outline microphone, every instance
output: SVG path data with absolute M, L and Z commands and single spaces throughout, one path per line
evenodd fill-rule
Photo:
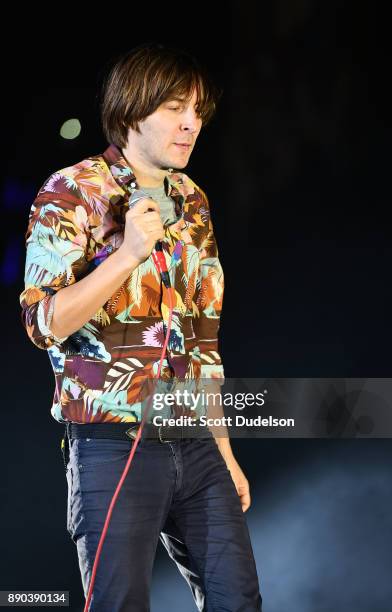
M 161 276 L 162 281 L 166 288 L 169 289 L 171 288 L 171 284 L 165 257 L 163 251 L 162 241 L 157 241 L 151 253 L 155 264 Z M 140 189 L 136 189 L 132 191 L 132 192 L 128 200 L 128 204 L 129 208 L 133 208 L 137 202 L 142 199 L 152 199 L 150 195 Z

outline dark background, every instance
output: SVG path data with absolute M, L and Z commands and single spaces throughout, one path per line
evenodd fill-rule
M 3 378 L 0 589 L 69 589 L 72 611 L 82 610 L 83 600 L 75 547 L 66 532 L 66 481 L 60 453 L 61 427 L 49 414 L 54 389 L 52 369 L 46 354 L 30 344 L 20 321 L 19 295 L 23 288 L 24 238 L 30 206 L 41 184 L 53 172 L 103 150 L 107 146 L 100 129 L 98 91 L 106 67 L 118 54 L 140 43 L 155 40 L 188 50 L 204 63 L 224 92 L 216 118 L 201 134 L 186 172 L 208 193 L 226 284 L 221 330 L 221 351 L 227 377 L 390 377 L 391 311 L 389 200 L 389 64 L 388 51 L 389 23 L 376 4 L 338 1 L 278 0 L 257 5 L 244 2 L 150 5 L 91 5 L 82 16 L 80 8 L 69 6 L 44 12 L 21 10 L 7 20 L 3 51 L 3 135 L 2 232 L 0 279 L 2 287 L 2 374 Z M 251 484 L 252 504 L 247 514 L 266 612 L 388 612 L 391 608 L 391 472 L 392 446 L 390 440 L 309 440 L 233 440 L 234 451 Z M 184 581 L 160 547 L 154 570 L 152 612 L 190 612 L 195 609 Z M 58 133 L 63 122 L 77 116 L 83 131 L 75 141 L 64 141 Z

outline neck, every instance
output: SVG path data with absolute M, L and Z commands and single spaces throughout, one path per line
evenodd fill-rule
M 135 153 L 131 153 L 128 149 L 123 149 L 122 153 L 125 159 L 131 168 L 136 178 L 139 187 L 152 187 L 150 188 L 158 187 L 162 185 L 167 174 L 166 170 L 149 165 Z

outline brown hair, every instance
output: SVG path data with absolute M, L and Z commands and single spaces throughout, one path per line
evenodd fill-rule
M 218 100 L 222 93 L 212 82 L 205 71 L 194 58 L 184 51 L 166 47 L 156 43 L 147 43 L 133 49 L 119 58 L 111 69 L 103 85 L 101 111 L 103 131 L 108 142 L 116 145 L 121 148 L 126 146 L 129 126 L 140 133 L 138 123 L 154 112 L 162 103 L 173 97 L 184 96 L 188 102 L 196 88 L 197 98 L 197 110 L 205 126 L 214 114 Z

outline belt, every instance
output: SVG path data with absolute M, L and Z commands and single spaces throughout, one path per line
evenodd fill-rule
M 69 438 L 104 438 L 108 439 L 135 440 L 140 424 L 141 423 L 89 423 L 83 424 L 70 422 L 66 424 L 66 433 Z M 157 426 L 147 422 L 143 426 L 142 438 L 152 439 L 162 443 L 167 442 L 174 442 L 180 439 L 199 438 L 208 438 L 212 437 L 212 433 L 207 426 L 201 425 L 196 421 L 195 425 L 177 426 Z

